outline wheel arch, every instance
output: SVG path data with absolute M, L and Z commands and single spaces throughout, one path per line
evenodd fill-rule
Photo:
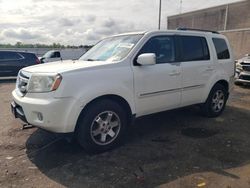
M 214 84 L 213 88 L 216 84 L 219 84 L 223 86 L 224 87 L 225 87 L 227 94 L 226 92 L 226 97 L 228 100 L 229 94 L 229 82 L 227 80 L 223 79 L 222 79 L 218 81 Z
M 229 85 L 228 81 L 227 81 L 223 79 L 218 81 L 213 85 L 213 88 L 216 84 L 220 84 L 225 87 L 225 88 L 228 93 L 229 89 Z
M 220 84 L 225 87 L 225 88 L 227 92 L 227 98 L 229 95 L 229 82 L 225 79 L 221 79 L 215 82 L 215 83 L 210 86 L 206 96 L 205 101 L 206 101 L 209 96 L 210 93 L 212 89 L 216 84 Z
M 205 102 L 201 104 L 200 103 L 201 111 L 206 117 L 216 117 L 220 115 L 223 111 L 225 107 L 229 94 L 229 84 L 226 80 L 222 79 L 214 83 L 210 88 L 210 90 Z M 215 111 L 214 107 L 212 107 L 212 102 L 214 95 L 215 97 L 215 92 L 217 92 L 216 87 L 224 90 L 224 89 L 226 90 L 222 92 L 225 93 L 226 96 L 223 98 L 224 104 L 223 102 L 223 106 L 220 107 L 219 111 Z M 215 103 L 217 103 L 216 101 Z
M 77 124 L 76 122 L 75 130 L 77 129 L 79 120 L 82 116 L 84 116 L 86 111 L 87 111 L 89 106 L 95 104 L 93 103 L 98 103 L 98 101 L 108 99 L 116 102 L 124 108 L 127 115 L 128 121 L 129 126 L 132 123 L 134 115 L 133 116 L 132 110 L 127 100 L 122 97 L 118 95 L 112 94 L 109 94 L 105 95 L 99 96 L 93 99 L 87 103 L 81 111 L 77 119 Z

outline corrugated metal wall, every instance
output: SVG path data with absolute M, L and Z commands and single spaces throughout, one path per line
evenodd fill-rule
M 244 1 L 236 3 L 220 6 L 182 14 L 168 17 L 168 29 L 175 29 L 179 27 L 189 27 L 194 28 L 214 30 L 219 31 L 227 36 L 234 50 L 236 58 L 238 58 L 247 53 L 250 53 L 250 0 L 246 0 L 248 1 Z

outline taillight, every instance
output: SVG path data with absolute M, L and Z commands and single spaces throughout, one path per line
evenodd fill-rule
M 36 64 L 40 64 L 41 63 L 39 59 L 37 57 L 36 59 Z

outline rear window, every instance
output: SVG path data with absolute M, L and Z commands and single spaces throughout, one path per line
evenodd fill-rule
M 218 60 L 219 59 L 228 59 L 230 58 L 230 54 L 228 48 L 228 47 L 225 40 L 220 38 L 214 38 L 212 39 L 216 50 Z
M 205 38 L 204 37 L 192 36 L 181 36 L 182 52 L 182 61 L 196 61 L 209 60 L 210 58 L 207 42 Z
M 25 59 L 32 60 L 37 59 L 37 56 L 35 54 L 31 53 L 24 53 L 20 52 L 21 55 L 25 57 Z

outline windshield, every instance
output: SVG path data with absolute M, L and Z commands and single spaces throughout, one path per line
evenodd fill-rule
M 117 36 L 115 37 L 107 38 L 99 42 L 80 58 L 80 60 L 91 61 L 118 61 L 126 57 L 135 44 L 139 41 L 142 36 L 143 35 L 135 35 Z

